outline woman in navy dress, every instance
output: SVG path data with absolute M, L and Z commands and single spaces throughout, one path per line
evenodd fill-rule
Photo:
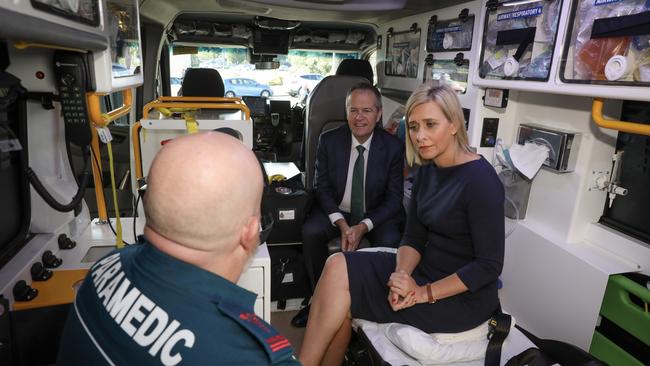
M 498 308 L 497 281 L 503 265 L 504 241 L 503 187 L 490 163 L 470 150 L 461 107 L 455 92 L 449 87 L 426 83 L 415 90 L 406 104 L 407 137 L 406 154 L 409 165 L 420 165 L 412 191 L 405 232 L 397 254 L 381 252 L 346 252 L 333 255 L 328 260 L 312 300 L 310 316 L 300 354 L 301 361 L 306 365 L 340 365 L 351 335 L 351 318 L 359 318 L 381 323 L 395 322 L 414 326 L 428 333 L 441 332 L 460 332 L 474 328 L 489 319 Z

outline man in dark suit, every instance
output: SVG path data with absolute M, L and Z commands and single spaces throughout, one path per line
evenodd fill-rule
M 401 235 L 400 228 L 404 220 L 403 199 L 403 178 L 404 144 L 377 125 L 382 115 L 381 95 L 375 87 L 367 83 L 354 85 L 347 94 L 346 103 L 347 124 L 322 134 L 317 148 L 315 183 L 316 203 L 302 228 L 303 252 L 313 291 L 319 278 L 328 255 L 327 243 L 332 239 L 340 237 L 342 251 L 352 251 L 357 249 L 362 239 L 366 237 L 372 246 L 397 246 Z M 291 323 L 296 326 L 306 326 L 308 305 L 295 316 Z

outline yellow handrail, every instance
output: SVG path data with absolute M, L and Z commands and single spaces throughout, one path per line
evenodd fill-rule
M 88 50 L 70 47 L 49 44 L 39 43 L 24 41 L 16 41 L 13 46 L 17 49 L 23 50 L 29 48 L 42 48 L 51 49 L 64 50 L 76 52 L 81 53 L 88 53 Z
M 241 110 L 245 115 L 245 120 L 250 120 L 250 111 L 246 104 L 239 98 L 205 97 L 161 97 L 148 103 L 143 108 L 143 119 L 147 119 L 151 110 L 154 109 L 171 109 L 175 108 L 190 109 L 212 109 Z
M 148 119 L 150 111 L 155 109 L 164 114 L 167 111 L 181 111 L 204 109 L 239 110 L 243 112 L 247 121 L 250 121 L 250 111 L 246 104 L 238 97 L 233 98 L 219 97 L 170 97 L 162 96 L 146 104 L 143 108 L 143 119 Z M 135 174 L 136 180 L 143 178 L 142 161 L 140 143 L 139 139 L 142 128 L 141 122 L 137 122 L 132 127 L 132 143 L 134 152 Z
M 98 209 L 98 214 L 100 222 L 107 222 L 108 217 L 105 199 L 103 192 L 102 177 L 102 171 L 101 162 L 101 157 L 99 145 L 99 140 L 97 130 L 91 127 L 92 141 L 91 145 L 92 153 L 95 158 L 92 159 L 91 164 L 93 175 L 93 179 L 95 183 L 94 187 L 97 207 Z
M 161 96 L 157 98 L 157 101 L 164 102 L 221 102 L 219 103 L 230 102 L 237 103 L 241 102 L 241 98 L 237 97 L 214 97 L 192 96 Z
M 88 115 L 91 123 L 96 127 L 104 128 L 111 122 L 129 113 L 132 106 L 132 89 L 127 89 L 122 91 L 123 97 L 123 105 L 115 109 L 104 114 L 101 110 L 100 100 L 105 94 L 89 93 L 85 94 L 88 107 Z M 99 145 L 98 135 L 96 129 L 91 126 L 92 136 L 92 142 L 91 146 L 94 157 L 92 164 L 93 178 L 95 186 L 95 195 L 98 211 L 100 221 L 106 222 L 108 218 L 106 203 L 104 196 L 102 180 L 102 167 L 97 164 L 101 164 L 101 155 Z
M 104 127 L 113 121 L 128 114 L 130 112 L 132 105 L 132 91 L 130 88 L 122 91 L 123 99 L 123 105 L 106 113 L 101 113 L 100 98 L 104 96 L 103 94 L 91 93 L 87 93 L 87 100 L 89 113 L 91 121 L 98 127 Z
M 603 102 L 603 98 L 594 98 L 592 106 L 592 117 L 595 123 L 602 128 L 613 129 L 623 132 L 643 135 L 650 136 L 650 125 L 638 123 L 615 120 L 605 119 L 602 114 Z
M 134 153 L 134 162 L 135 166 L 136 182 L 143 178 L 143 174 L 141 160 L 141 153 L 139 135 L 140 131 L 142 127 L 140 122 L 136 122 L 132 127 L 132 142 Z

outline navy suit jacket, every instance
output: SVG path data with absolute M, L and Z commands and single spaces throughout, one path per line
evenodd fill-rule
M 378 226 L 390 219 L 404 217 L 403 203 L 403 182 L 404 144 L 381 128 L 375 128 L 369 149 L 365 183 L 365 201 L 366 213 L 364 218 L 368 218 L 373 222 L 373 226 Z M 315 189 L 317 202 L 327 215 L 340 211 L 338 206 L 342 199 L 344 194 L 349 164 L 352 140 L 352 134 L 347 124 L 326 132 L 320 136 L 315 165 Z

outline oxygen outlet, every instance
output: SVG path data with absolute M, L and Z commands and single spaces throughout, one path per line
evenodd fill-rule
M 504 74 L 504 75 L 509 77 L 514 76 L 516 76 L 520 66 L 519 63 L 514 57 L 510 56 L 506 60 L 503 66 Z
M 610 58 L 606 64 L 604 71 L 605 75 L 608 80 L 613 81 L 622 79 L 628 75 L 631 71 L 631 67 L 632 63 L 630 61 L 626 56 L 617 55 Z

